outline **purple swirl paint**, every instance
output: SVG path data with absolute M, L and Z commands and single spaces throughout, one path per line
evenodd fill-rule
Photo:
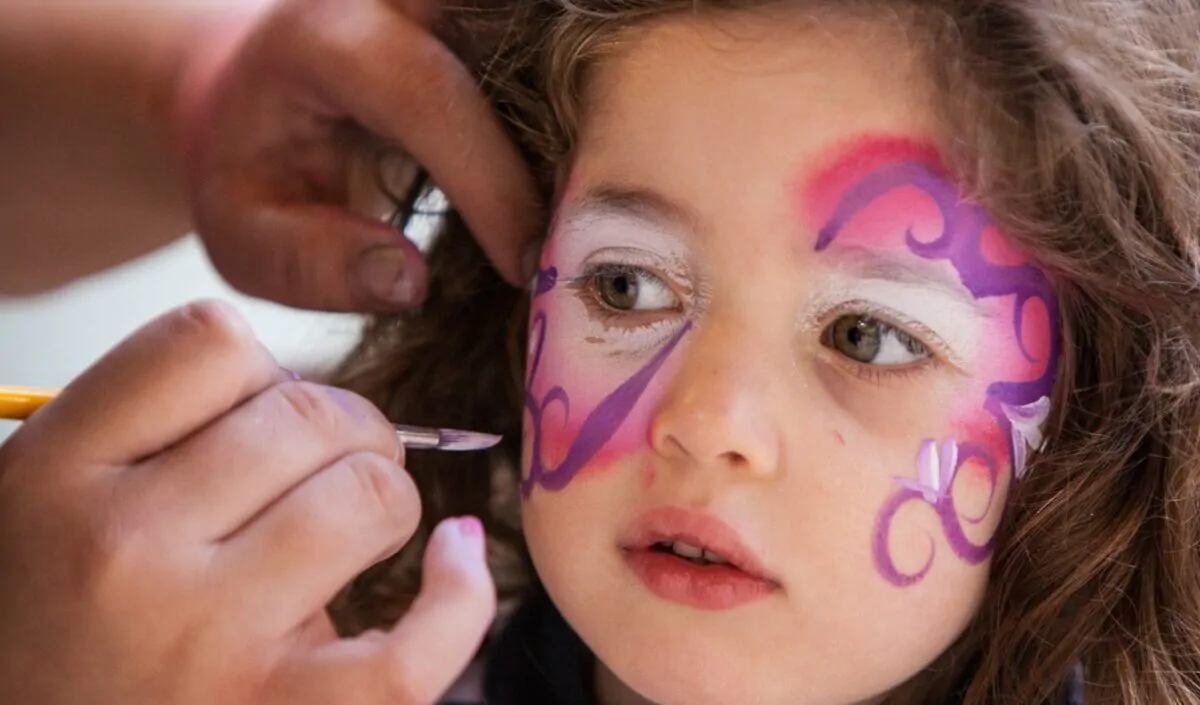
M 551 468 L 543 462 L 542 447 L 544 434 L 543 419 L 545 411 L 553 404 L 561 404 L 565 419 L 570 417 L 570 398 L 568 392 L 560 385 L 554 385 L 538 399 L 533 390 L 542 359 L 548 327 L 548 317 L 544 310 L 537 310 L 531 319 L 532 359 L 527 377 L 524 406 L 530 417 L 530 464 L 528 474 L 521 482 L 521 493 L 528 498 L 535 485 L 552 492 L 565 488 L 612 437 L 626 420 L 663 364 L 691 328 L 691 322 L 686 323 L 635 373 L 601 399 L 585 418 L 561 461 Z M 535 299 L 553 290 L 557 283 L 557 271 L 553 266 L 538 272 L 534 295 Z
M 1039 362 L 1025 344 L 1024 315 L 1027 304 L 1036 300 L 1044 306 L 1050 322 L 1048 353 L 1042 375 L 1032 380 L 999 380 L 989 383 L 983 405 L 1010 442 L 1010 459 L 1024 458 L 1025 448 L 1015 446 L 1030 436 L 1027 428 L 1015 429 L 1006 409 L 1034 407 L 1052 394 L 1061 343 L 1057 315 L 1057 300 L 1052 286 L 1040 269 L 1032 263 L 1001 264 L 988 261 L 984 254 L 983 239 L 992 222 L 981 206 L 961 199 L 958 189 L 934 167 L 920 160 L 899 158 L 882 164 L 855 182 L 841 194 L 827 222 L 820 228 L 815 249 L 819 252 L 829 248 L 853 218 L 880 199 L 901 188 L 916 188 L 933 201 L 942 218 L 941 235 L 928 243 L 917 240 L 910 225 L 905 234 L 905 245 L 912 254 L 925 259 L 949 261 L 957 272 L 962 285 L 977 299 L 1013 297 L 1011 323 L 1020 352 L 1029 362 Z M 996 531 L 982 543 L 973 543 L 964 531 L 963 522 L 978 523 L 984 519 L 996 497 L 999 480 L 998 460 L 978 444 L 958 444 L 959 453 L 949 474 L 951 483 L 955 470 L 973 457 L 989 470 L 990 488 L 987 508 L 980 517 L 963 517 L 955 507 L 949 486 L 941 487 L 935 495 L 907 481 L 894 493 L 878 514 L 873 551 L 876 567 L 886 580 L 900 586 L 915 584 L 925 576 L 933 564 L 936 549 L 931 538 L 927 561 L 914 573 L 901 572 L 892 559 L 888 543 L 893 519 L 901 508 L 911 501 L 925 502 L 935 509 L 944 535 L 953 553 L 972 565 L 986 560 L 995 547 Z M 1010 475 L 1015 471 L 1009 462 Z

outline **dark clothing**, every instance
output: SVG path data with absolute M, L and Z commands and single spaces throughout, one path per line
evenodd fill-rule
M 521 605 L 486 651 L 490 655 L 483 680 L 484 701 L 445 700 L 442 705 L 596 705 L 594 694 L 594 675 L 595 657 L 570 627 L 546 595 L 540 591 Z M 1078 669 L 1064 699 L 1065 705 L 1082 705 L 1082 671 Z M 957 698 L 949 705 L 961 702 Z

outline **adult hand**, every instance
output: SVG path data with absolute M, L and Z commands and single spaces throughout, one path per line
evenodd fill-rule
M 183 91 L 184 139 L 190 156 L 187 169 L 196 223 L 215 264 L 228 281 L 245 292 L 297 306 L 324 309 L 380 310 L 416 304 L 425 293 L 426 269 L 414 245 L 376 218 L 353 215 L 348 209 L 365 133 L 400 147 L 422 164 L 454 203 L 499 271 L 511 282 L 520 283 L 522 245 L 533 237 L 540 217 L 532 179 L 467 70 L 430 32 L 441 0 L 282 0 L 246 33 L 231 32 L 226 42 L 201 42 Z
M 347 393 L 293 380 L 281 371 L 236 315 L 218 304 L 197 304 L 169 314 L 132 336 L 30 419 L 0 450 L 0 700 L 18 705 L 176 705 L 206 703 L 229 705 L 403 705 L 432 703 L 469 661 L 494 613 L 495 595 L 483 558 L 483 534 L 475 519 L 448 520 L 436 529 L 425 555 L 425 584 L 411 612 L 390 632 L 337 640 L 322 607 L 353 575 L 404 544 L 416 525 L 420 506 L 413 485 L 395 460 L 403 456 L 392 427 L 368 402 Z

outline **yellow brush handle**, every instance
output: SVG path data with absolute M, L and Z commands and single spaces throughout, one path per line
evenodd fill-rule
M 30 387 L 10 386 L 0 386 L 0 419 L 25 420 L 37 410 L 49 402 L 58 394 L 57 390 Z

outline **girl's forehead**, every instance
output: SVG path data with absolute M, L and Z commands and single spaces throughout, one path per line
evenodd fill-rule
M 902 114 L 916 106 L 927 107 L 936 94 L 926 50 L 917 44 L 919 35 L 900 22 L 872 21 L 841 22 L 834 17 L 817 21 L 808 16 L 782 8 L 750 12 L 671 16 L 629 34 L 619 43 L 620 49 L 599 59 L 583 83 L 585 121 L 590 126 L 637 111 L 644 120 L 674 116 L 670 107 L 677 98 L 696 96 L 710 98 L 710 111 L 693 117 L 725 118 L 741 109 L 771 110 L 760 119 L 780 112 L 803 113 L 832 107 L 876 111 L 890 106 Z
M 689 204 L 704 221 L 717 225 L 750 212 L 779 216 L 781 186 L 796 187 L 805 174 L 828 167 L 832 148 L 858 135 L 883 134 L 908 137 L 925 144 L 936 141 L 940 125 L 930 81 L 904 33 L 889 26 L 853 25 L 835 32 L 805 20 L 748 12 L 745 18 L 672 18 L 633 35 L 621 53 L 601 61 L 588 84 L 582 129 L 572 159 L 572 173 L 563 196 L 568 201 L 576 191 L 610 183 L 654 183 L 674 201 Z

